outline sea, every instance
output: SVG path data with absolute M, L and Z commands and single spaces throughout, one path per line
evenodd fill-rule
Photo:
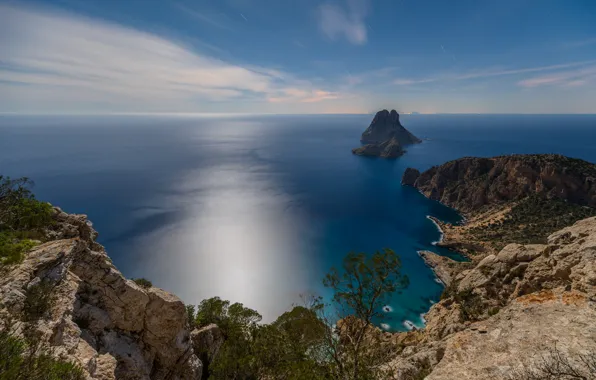
M 596 162 L 596 115 L 436 115 L 401 115 L 402 124 L 424 142 L 407 148 L 407 154 L 394 160 L 353 156 L 350 149 L 359 146 L 359 137 L 371 120 L 373 115 L 208 115 L 0 116 L 0 174 L 15 177 L 28 176 L 36 183 L 33 189 L 38 198 L 58 205 L 67 212 L 87 214 L 100 234 L 98 239 L 121 272 L 129 278 L 146 278 L 192 305 L 214 295 L 258 310 L 267 323 L 312 295 L 332 296 L 321 280 L 332 267 L 339 267 L 348 252 L 372 253 L 389 247 L 401 256 L 402 271 L 411 281 L 407 289 L 388 298 L 383 327 L 393 332 L 424 326 L 424 314 L 439 298 L 443 287 L 418 255 L 419 250 L 429 250 L 461 260 L 457 254 L 434 246 L 441 234 L 427 216 L 455 223 L 462 219 L 455 211 L 426 198 L 412 188 L 400 186 L 401 175 L 408 166 L 423 170 L 463 156 L 489 156 L 519 153 L 557 153 Z

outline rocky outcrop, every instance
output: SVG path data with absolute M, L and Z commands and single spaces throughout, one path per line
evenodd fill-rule
M 402 185 L 413 186 L 420 175 L 420 171 L 416 169 L 412 168 L 407 168 L 404 173 L 402 177 L 401 183 Z
M 213 323 L 207 326 L 193 330 L 191 334 L 194 352 L 198 355 L 204 366 L 203 371 L 205 378 L 209 375 L 206 370 L 209 364 L 213 362 L 225 340 L 223 333 L 219 327 Z
M 361 142 L 366 145 L 352 150 L 353 154 L 367 156 L 376 156 L 388 158 L 394 158 L 404 154 L 403 146 L 422 142 L 402 126 L 399 120 L 399 115 L 394 109 L 390 112 L 386 110 L 382 110 L 377 113 L 370 125 L 364 132 L 361 137 Z
M 439 255 L 429 251 L 419 251 L 418 253 L 424 261 L 427 266 L 431 268 L 437 277 L 444 285 L 449 286 L 452 282 L 455 277 L 460 271 L 460 266 L 462 263 L 457 262 L 447 257 Z
M 142 288 L 132 281 L 125 278 L 114 266 L 101 245 L 94 242 L 97 235 L 84 215 L 69 215 L 55 208 L 56 223 L 49 233 L 53 240 L 38 246 L 26 254 L 24 262 L 13 267 L 5 268 L 0 279 L 0 316 L 2 320 L 19 319 L 18 330 L 34 331 L 40 336 L 41 342 L 51 347 L 53 352 L 77 363 L 83 368 L 90 379 L 123 379 L 188 380 L 201 378 L 202 363 L 194 353 L 184 303 L 177 297 L 158 288 Z M 53 300 L 44 314 L 33 319 L 27 317 L 31 302 L 30 291 L 41 284 L 46 288 L 44 296 Z
M 559 155 L 547 154 L 549 155 L 513 155 L 490 158 L 466 157 L 433 167 L 415 178 L 415 169 L 407 170 L 402 180 L 404 184 L 414 186 L 429 198 L 454 208 L 465 214 L 480 210 L 484 205 L 499 204 L 522 199 L 536 193 L 552 198 L 560 198 L 576 204 L 596 207 L 596 165 L 588 162 Z
M 352 150 L 353 154 L 363 156 L 376 156 L 386 158 L 395 158 L 400 156 L 404 154 L 405 152 L 402 147 L 399 143 L 394 137 L 380 144 L 367 144 L 363 146 Z
M 531 368 L 544 362 L 547 353 L 555 347 L 561 356 L 577 362 L 580 355 L 590 352 L 596 353 L 596 252 L 596 218 L 588 218 L 550 235 L 545 245 L 528 245 L 510 244 L 497 254 L 488 256 L 472 267 L 464 264 L 455 270 L 449 262 L 430 257 L 437 271 L 450 269 L 450 286 L 440 302 L 434 305 L 425 317 L 427 323 L 424 330 L 416 332 L 416 339 L 412 339 L 412 333 L 398 334 L 405 347 L 401 353 L 391 364 L 400 375 L 397 379 L 408 379 L 415 375 L 430 380 L 481 380 L 506 379 L 523 368 Z

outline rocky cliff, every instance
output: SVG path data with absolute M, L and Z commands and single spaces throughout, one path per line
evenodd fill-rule
M 404 349 L 391 364 L 401 379 L 423 378 L 431 380 L 556 379 L 576 378 L 593 379 L 596 375 L 596 368 L 589 366 L 596 361 L 596 260 L 596 218 L 590 218 L 578 222 L 549 236 L 545 245 L 528 245 L 510 244 L 497 254 L 487 256 L 477 264 L 459 263 L 425 253 L 443 279 L 448 275 L 449 284 L 441 301 L 433 306 L 426 315 L 426 328 L 419 331 L 396 334 L 391 338 Z M 565 377 L 564 372 L 573 370 L 579 377 Z
M 417 169 L 408 169 L 403 178 L 402 183 L 416 187 L 426 196 L 456 209 L 464 213 L 478 212 L 486 205 L 499 204 L 522 199 L 532 194 L 542 194 L 549 198 L 560 198 L 576 204 L 596 207 L 596 165 L 588 162 L 559 155 L 547 154 L 545 155 L 513 155 L 490 158 L 466 157 L 437 166 L 417 175 Z
M 545 237 L 561 228 L 572 224 L 578 220 L 596 215 L 596 165 L 582 160 L 556 155 L 513 155 L 490 158 L 467 157 L 436 166 L 422 173 L 409 167 L 402 176 L 402 184 L 415 187 L 427 197 L 454 208 L 466 216 L 466 223 L 462 225 L 451 225 L 434 220 L 444 231 L 444 239 L 438 244 L 471 255 L 484 255 L 497 252 L 508 243 L 545 243 Z
M 390 112 L 386 110 L 382 110 L 377 113 L 370 125 L 363 133 L 361 137 L 361 142 L 366 145 L 353 149 L 352 152 L 357 155 L 378 156 L 388 158 L 400 157 L 404 152 L 403 146 L 422 142 L 402 126 L 399 120 L 399 115 L 394 109 Z
M 105 380 L 122 379 L 188 380 L 201 378 L 202 364 L 194 352 L 184 304 L 178 297 L 154 287 L 144 288 L 125 278 L 114 266 L 101 245 L 94 241 L 97 235 L 84 215 L 69 215 L 55 208 L 56 222 L 49 233 L 52 240 L 36 247 L 28 253 L 21 264 L 4 268 L 0 278 L 0 320 L 5 321 L 11 319 L 20 321 L 16 324 L 17 331 L 35 331 L 43 344 L 51 347 L 54 354 L 75 362 L 83 368 L 88 378 Z M 47 298 L 49 308 L 31 318 L 33 288 L 37 290 L 38 298 Z

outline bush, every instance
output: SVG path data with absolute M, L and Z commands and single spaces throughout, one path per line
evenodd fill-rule
M 34 342 L 27 342 L 23 339 L 17 337 L 7 331 L 0 331 L 0 380 L 84 380 L 85 376 L 81 368 L 74 364 L 66 361 L 55 358 L 48 353 L 40 349 L 38 344 Z
M 144 278 L 136 278 L 138 279 L 133 279 L 133 280 L 135 283 L 143 288 L 147 289 L 153 287 L 152 282 Z
M 31 239 L 24 239 L 20 240 L 15 233 L 7 231 L 2 231 L 0 234 L 0 264 L 5 265 L 15 264 L 21 262 L 23 259 L 23 254 L 38 244 Z
M 460 305 L 460 314 L 462 319 L 466 321 L 474 321 L 479 319 L 483 315 L 485 310 L 485 306 L 482 299 L 479 295 L 474 293 L 472 289 L 468 289 L 460 292 L 457 292 L 454 296 L 454 301 Z
M 24 304 L 24 316 L 27 321 L 34 321 L 43 318 L 52 308 L 55 302 L 55 298 L 52 293 L 53 286 L 49 281 L 43 280 L 35 285 L 29 286 L 26 292 L 26 296 Z
M 43 229 L 54 223 L 52 216 L 53 212 L 51 205 L 35 199 L 29 188 L 33 183 L 26 178 L 13 180 L 8 177 L 0 176 L 0 265 L 14 264 L 22 261 L 24 253 L 33 247 L 35 243 L 32 239 L 44 239 Z

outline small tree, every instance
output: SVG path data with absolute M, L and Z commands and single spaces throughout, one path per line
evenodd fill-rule
M 324 285 L 334 291 L 332 306 L 337 312 L 340 319 L 336 327 L 327 330 L 326 338 L 329 355 L 332 359 L 332 376 L 337 379 L 349 379 L 354 380 L 376 378 L 386 375 L 382 367 L 387 361 L 392 353 L 388 346 L 382 342 L 382 332 L 372 324 L 381 322 L 385 316 L 381 309 L 391 295 L 406 288 L 409 283 L 407 276 L 401 274 L 401 260 L 391 249 L 386 249 L 369 256 L 363 253 L 349 253 L 343 261 L 342 272 L 334 269 L 325 277 Z M 325 308 L 318 299 L 314 306 L 328 325 L 333 320 L 322 314 Z

